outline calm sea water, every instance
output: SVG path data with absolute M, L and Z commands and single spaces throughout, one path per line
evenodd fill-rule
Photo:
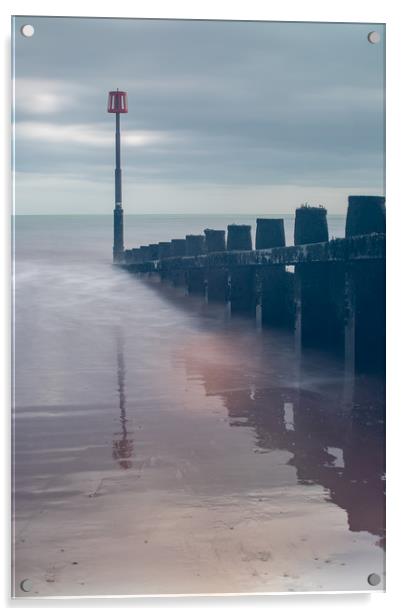
M 138 336 L 137 328 L 141 329 L 151 317 L 143 303 L 149 292 L 142 286 L 129 284 L 125 275 L 110 267 L 112 244 L 112 218 L 108 216 L 18 216 L 15 220 L 15 326 L 16 405 L 64 401 L 66 392 L 81 402 L 83 395 L 92 396 L 96 384 L 80 384 L 84 380 L 100 373 L 95 368 L 109 350 L 110 334 L 117 327 L 123 327 L 125 338 Z M 225 228 L 229 223 L 251 224 L 254 237 L 256 215 L 194 216 L 132 216 L 125 216 L 125 244 L 127 248 L 184 236 L 188 233 L 202 233 L 204 228 Z M 336 237 L 344 236 L 344 218 L 340 216 L 329 217 L 329 234 Z M 293 244 L 293 217 L 285 217 L 286 244 Z M 187 321 L 178 310 L 170 318 L 177 319 L 177 326 L 182 327 Z M 90 359 L 94 342 L 101 352 L 94 359 Z M 163 312 L 153 316 L 159 321 L 166 317 Z
M 74 261 L 92 257 L 95 262 L 109 261 L 113 237 L 113 222 L 111 216 L 84 216 L 16 216 L 16 255 L 18 262 L 24 258 L 63 259 L 67 253 L 70 260 Z M 255 221 L 259 214 L 245 215 L 216 215 L 207 214 L 203 215 L 125 215 L 125 248 L 137 247 L 142 244 L 156 243 L 160 241 L 168 241 L 173 238 L 182 238 L 187 234 L 202 233 L 205 228 L 225 229 L 231 223 L 251 225 L 253 237 L 255 237 Z M 328 216 L 329 237 L 345 237 L 345 217 L 341 215 Z M 284 216 L 286 241 L 289 246 L 293 243 L 294 216 Z
M 167 286 L 139 279 L 111 266 L 112 216 L 18 216 L 15 222 L 15 421 L 14 425 L 15 565 L 16 595 L 20 579 L 31 578 L 36 594 L 132 594 L 138 592 L 248 592 L 272 590 L 367 590 L 367 575 L 375 571 L 382 576 L 384 534 L 383 383 L 374 377 L 346 382 L 339 360 L 312 350 L 299 363 L 295 356 L 291 332 L 257 332 L 252 322 L 228 322 L 224 312 L 195 299 L 179 297 Z M 126 248 L 202 232 L 205 227 L 222 228 L 232 222 L 253 224 L 256 216 L 125 216 Z M 330 236 L 344 236 L 344 218 L 329 217 Z M 285 218 L 287 244 L 292 244 L 293 219 Z M 107 564 L 98 555 L 108 553 Z

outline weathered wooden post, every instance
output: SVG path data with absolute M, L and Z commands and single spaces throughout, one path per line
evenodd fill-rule
M 344 295 L 344 349 L 345 371 L 346 375 L 350 376 L 354 375 L 355 369 L 355 334 L 356 312 L 356 304 L 355 281 L 354 273 L 351 264 L 347 264 L 345 268 Z
M 160 260 L 171 257 L 171 243 L 166 241 L 164 241 L 158 243 L 158 259 Z
M 139 263 L 141 260 L 141 252 L 140 248 L 135 248 L 131 250 L 132 256 L 132 263 Z
M 348 196 L 348 207 L 345 233 L 345 237 L 349 237 L 373 233 L 385 233 L 385 198 L 377 196 Z
M 230 267 L 229 285 L 230 291 L 230 313 L 233 315 L 237 314 L 255 317 L 256 311 L 255 267 L 247 265 L 238 265 Z M 252 250 L 251 225 L 240 225 L 232 224 L 228 225 L 227 246 L 227 251 L 237 250 L 248 251 Z
M 170 274 L 173 286 L 176 287 L 186 287 L 187 281 L 186 271 L 181 268 L 175 268 L 171 270 Z M 186 239 L 171 239 L 171 257 L 181 257 L 186 255 Z
M 171 242 L 171 255 L 174 257 L 185 256 L 186 254 L 186 240 L 184 239 L 172 239 Z
M 141 245 L 140 248 L 140 257 L 142 262 L 146 262 L 150 260 L 151 260 L 151 251 L 149 245 Z
M 159 257 L 159 248 L 158 244 L 149 244 L 148 247 L 148 260 L 151 261 L 157 261 Z M 148 279 L 152 279 L 159 280 L 159 275 L 157 272 L 153 271 L 148 271 L 147 276 Z
M 133 260 L 133 254 L 131 249 L 125 249 L 124 252 L 124 263 L 127 265 L 132 264 Z
M 329 263 L 300 263 L 295 266 L 294 290 L 295 294 L 295 324 L 296 346 L 324 346 L 328 344 L 330 328 L 329 271 Z M 327 210 L 322 207 L 301 206 L 296 211 L 294 234 L 295 245 L 301 245 L 328 241 Z
M 192 268 L 187 271 L 187 289 L 189 294 L 205 295 L 205 290 L 206 286 L 205 279 L 205 268 Z M 205 240 L 204 235 L 186 235 L 186 256 L 196 256 L 205 253 Z
M 207 284 L 206 294 L 208 303 L 213 301 L 226 303 L 228 300 L 228 272 L 227 268 L 211 266 L 207 268 L 206 276 Z M 204 229 L 206 248 L 207 253 L 220 252 L 226 251 L 225 230 Z
M 163 241 L 158 243 L 158 259 L 161 263 L 164 259 L 171 257 L 171 245 L 170 241 Z M 165 281 L 169 279 L 169 271 L 164 267 L 162 263 L 159 271 L 161 282 Z
M 159 245 L 157 244 L 150 244 L 149 246 L 150 252 L 150 256 L 151 260 L 158 260 L 159 258 Z
M 204 229 L 205 238 L 206 252 L 210 253 L 215 252 L 221 252 L 226 250 L 225 231 L 226 230 Z
M 294 335 L 297 364 L 298 375 L 300 378 L 300 365 L 299 361 L 301 356 L 302 344 L 302 318 L 303 314 L 302 305 L 302 275 L 299 266 L 296 265 L 294 275 Z
M 237 250 L 252 250 L 251 227 L 250 225 L 242 225 L 232 224 L 228 225 L 227 248 L 228 251 Z
M 205 253 L 205 240 L 204 235 L 190 235 L 185 235 L 186 247 L 186 256 L 196 256 Z
M 344 339 L 345 369 L 349 374 L 353 373 L 355 368 L 359 370 L 383 370 L 385 366 L 386 302 L 386 282 L 385 259 L 374 260 L 364 259 L 347 264 L 345 271 L 344 299 L 345 303 L 344 324 Z M 354 237 L 366 234 L 377 233 L 385 233 L 385 198 L 378 196 L 349 196 L 345 235 L 353 241 Z
M 257 271 L 258 280 L 260 312 L 261 312 L 261 322 L 263 326 L 283 326 L 293 324 L 293 308 L 291 298 L 293 299 L 293 274 L 286 272 L 286 267 L 282 265 L 270 265 L 260 267 Z M 264 249 L 285 246 L 284 220 L 280 219 L 258 218 L 256 229 L 256 249 Z M 257 306 L 257 315 L 258 311 L 259 306 Z
M 296 209 L 295 225 L 294 232 L 294 245 L 300 245 L 321 242 L 325 242 L 329 239 L 327 219 L 327 210 L 321 206 L 315 207 L 304 205 Z
M 257 218 L 256 225 L 256 244 L 255 246 L 256 250 L 261 249 L 265 249 L 275 247 L 285 246 L 284 220 L 281 218 Z
M 142 245 L 137 249 L 138 253 L 137 266 L 135 272 L 143 274 L 149 274 L 148 268 L 145 264 L 151 260 L 150 249 L 148 245 Z

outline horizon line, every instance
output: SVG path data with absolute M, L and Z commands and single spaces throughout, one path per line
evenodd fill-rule
M 253 212 L 249 213 L 241 212 L 224 212 L 220 214 L 214 213 L 207 213 L 203 214 L 199 213 L 190 213 L 180 212 L 166 213 L 162 212 L 146 213 L 145 212 L 139 213 L 130 213 L 124 212 L 124 216 L 217 216 L 233 215 L 246 216 L 259 216 L 263 217 L 270 216 L 276 216 L 280 217 L 288 215 L 294 215 L 294 211 L 290 212 L 280 213 Z M 24 216 L 100 216 L 113 216 L 113 210 L 109 213 L 12 213 L 11 217 Z M 327 210 L 327 216 L 342 216 L 347 215 L 342 213 L 329 213 Z

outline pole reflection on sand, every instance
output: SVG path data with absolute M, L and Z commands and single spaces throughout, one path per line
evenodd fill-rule
M 249 593 L 334 590 L 371 590 L 366 578 L 373 572 L 384 578 L 384 398 L 382 379 L 344 376 L 340 362 L 314 350 L 298 358 L 290 333 L 256 331 L 250 324 L 227 320 L 224 313 L 188 298 L 189 312 L 177 306 L 187 298 L 168 299 L 159 290 L 132 280 L 137 308 L 122 330 L 88 327 L 87 339 L 80 350 L 76 380 L 71 382 L 71 393 L 82 397 L 83 403 L 53 403 L 17 407 L 15 437 L 15 595 L 28 595 L 18 585 L 23 578 L 32 581 L 31 596 L 122 594 Z M 84 361 L 98 366 L 96 374 L 82 369 Z M 97 386 L 87 386 L 96 377 Z

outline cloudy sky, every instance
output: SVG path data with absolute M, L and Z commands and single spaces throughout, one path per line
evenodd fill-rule
M 106 112 L 107 91 L 118 88 L 128 92 L 129 114 L 122 116 L 123 207 L 127 213 L 223 212 L 277 214 L 291 212 L 302 202 L 327 205 L 330 213 L 345 213 L 347 194 L 384 194 L 384 28 L 379 25 L 145 20 L 49 18 L 15 18 L 15 166 L 16 212 L 20 214 L 111 213 L 114 199 L 114 116 Z M 28 22 L 36 28 L 33 38 L 21 37 L 19 28 Z M 382 41 L 374 46 L 367 41 L 367 33 L 374 29 L 381 33 Z

